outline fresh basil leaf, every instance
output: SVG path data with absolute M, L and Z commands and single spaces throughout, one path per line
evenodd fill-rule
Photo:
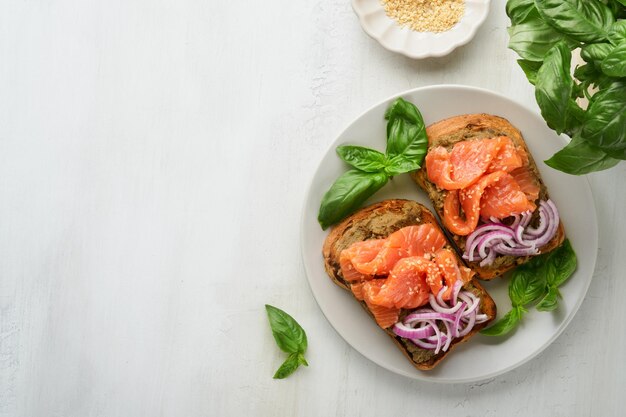
M 500 336 L 508 333 L 517 326 L 525 311 L 522 307 L 515 307 L 495 323 L 491 326 L 487 328 L 480 331 L 480 333 L 489 336 Z
M 386 184 L 388 177 L 386 174 L 381 172 L 373 173 L 364 172 L 359 170 L 350 170 L 339 177 L 325 194 L 322 199 L 318 216 L 318 221 L 323 229 L 324 229 L 337 222 L 360 207 L 363 202 Z
M 565 132 L 568 136 L 572 137 L 580 132 L 583 124 L 585 120 L 585 111 L 578 105 L 574 99 L 570 99 L 568 103 L 567 111 L 566 116 L 566 127 Z M 581 88 L 581 86 L 574 83 L 572 97 L 576 95 L 574 91 L 579 88 Z
M 609 52 L 607 56 L 601 61 L 600 66 L 603 73 L 609 76 L 614 77 L 626 77 L 626 40 L 625 40 Z
M 620 18 L 622 13 L 626 13 L 626 0 L 607 0 L 607 4 L 611 9 L 616 18 Z
M 391 105 L 385 113 L 385 119 L 388 121 L 387 126 L 387 144 L 386 153 L 389 159 L 397 155 L 404 155 L 405 157 L 414 159 L 417 163 L 421 164 L 426 154 L 428 143 L 424 122 L 421 114 L 415 105 L 401 98 L 397 98 Z
M 299 364 L 306 366 L 308 366 L 308 363 L 305 358 L 303 354 L 301 353 L 299 353 L 298 356 L 298 360 Z
M 615 81 L 605 89 L 596 93 L 593 98 L 586 113 L 586 118 L 581 135 L 592 145 L 613 157 L 622 159 L 621 157 L 626 149 L 626 81 Z
M 420 163 L 413 158 L 401 154 L 393 157 L 388 161 L 388 165 L 384 170 L 389 176 L 393 176 L 404 173 L 416 170 L 416 169 L 420 168 Z
M 378 151 L 371 149 L 359 146 L 344 145 L 336 148 L 336 151 L 340 158 L 347 163 L 360 170 L 367 172 L 377 172 L 383 170 L 388 163 L 384 154 Z
M 565 240 L 562 245 L 551 253 L 548 262 L 552 267 L 546 277 L 547 285 L 559 287 L 560 286 L 569 279 L 576 269 L 577 265 L 577 258 L 569 240 Z
M 592 82 L 600 78 L 603 74 L 591 63 L 582 65 L 576 67 L 574 71 L 574 77 L 581 81 L 588 81 Z
M 521 265 L 513 271 L 509 284 L 509 296 L 514 307 L 527 305 L 537 300 L 542 294 L 545 287 L 545 276 L 535 268 L 524 266 L 526 265 Z
M 580 42 L 598 42 L 606 39 L 609 31 L 615 20 L 611 10 L 604 4 L 598 1 L 578 0 L 535 0 L 535 5 L 539 12 L 546 22 L 562 33 Z
M 591 172 L 605 170 L 617 165 L 620 161 L 609 156 L 598 148 L 591 145 L 579 135 L 575 135 L 568 145 L 556 153 L 544 163 L 553 168 L 566 173 L 576 175 L 586 174 Z
M 546 24 L 543 20 L 537 19 L 513 26 L 507 29 L 510 37 L 508 47 L 518 53 L 520 57 L 526 60 L 531 61 L 543 62 L 545 56 L 552 47 L 558 42 L 566 39 L 565 35 L 558 32 L 553 28 Z
M 296 353 L 292 353 L 284 362 L 279 368 L 276 372 L 273 377 L 275 379 L 283 379 L 287 377 L 293 373 L 298 368 L 301 363 L 300 358 L 303 355 Z
M 539 302 L 536 306 L 537 311 L 552 311 L 556 309 L 558 305 L 558 298 L 560 298 L 560 294 L 558 290 L 555 286 L 549 286 L 547 292 L 543 298 Z
M 540 18 L 534 3 L 534 0 L 509 0 L 506 4 L 506 11 L 507 15 L 510 19 L 512 24 L 515 25 L 523 23 L 527 21 Z
M 543 255 L 539 255 L 531 257 L 530 260 L 523 264 L 523 269 L 526 269 L 531 270 L 537 273 L 538 272 L 543 268 L 546 262 L 549 255 L 550 254 L 541 254 Z
M 587 62 L 590 63 L 597 61 L 602 61 L 609 53 L 613 48 L 613 46 L 607 43 L 595 43 L 584 45 L 581 49 L 580 57 Z
M 625 41 L 626 41 L 626 20 L 619 20 L 613 24 L 608 34 L 608 39 L 613 45 L 617 45 Z M 622 0 L 625 2 L 624 4 L 626 5 L 626 0 Z
M 291 316 L 282 310 L 270 305 L 265 305 L 269 321 L 273 335 L 279 348 L 285 352 L 294 354 L 301 353 L 305 353 L 307 348 L 307 339 L 305 331 L 302 328 Z
M 567 117 L 573 86 L 573 80 L 570 74 L 571 57 L 571 53 L 565 42 L 561 41 L 548 51 L 543 63 L 537 73 L 535 88 L 535 96 L 541 112 L 549 127 L 557 131 L 559 134 L 564 132 L 567 126 Z
M 521 59 L 517 61 L 519 65 L 525 74 L 528 80 L 532 85 L 536 84 L 537 73 L 543 62 L 524 60 Z

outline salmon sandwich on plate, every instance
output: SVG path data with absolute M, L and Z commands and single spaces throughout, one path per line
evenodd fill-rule
M 422 169 L 411 173 L 412 177 L 428 195 L 443 224 L 462 253 L 463 258 L 481 279 L 492 279 L 513 268 L 528 261 L 533 256 L 551 251 L 563 243 L 565 235 L 556 206 L 550 199 L 537 167 L 519 130 L 503 118 L 486 114 L 473 114 L 453 117 L 433 124 L 427 127 L 429 147 Z
M 576 260 L 569 244 L 563 245 L 565 234 L 556 205 L 551 199 L 537 167 L 520 131 L 504 118 L 487 114 L 464 114 L 439 121 L 426 127 L 420 113 L 411 103 L 399 98 L 391 104 L 385 114 L 387 121 L 387 153 L 358 146 L 342 145 L 337 148 L 337 155 L 355 168 L 338 178 L 322 199 L 318 219 L 322 229 L 335 224 L 324 240 L 322 252 L 326 272 L 335 283 L 351 293 L 384 331 L 388 334 L 417 369 L 431 370 L 457 346 L 478 333 L 500 335 L 510 331 L 526 311 L 524 307 L 535 303 L 544 312 L 557 308 L 558 288 L 576 269 Z M 361 204 L 393 177 L 407 172 L 431 200 L 434 213 L 420 203 L 405 199 L 388 199 L 360 209 Z M 489 326 L 496 317 L 496 303 L 477 280 L 491 280 L 513 269 L 510 281 L 516 289 L 511 297 L 513 309 L 494 325 Z M 561 279 L 550 279 L 540 266 L 560 262 Z

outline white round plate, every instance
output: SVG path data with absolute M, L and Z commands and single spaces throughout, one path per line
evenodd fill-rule
M 491 337 L 477 335 L 467 343 L 460 345 L 432 371 L 424 372 L 415 369 L 396 346 L 361 307 L 349 292 L 335 285 L 325 272 L 321 250 L 328 231 L 322 231 L 317 221 L 317 214 L 322 196 L 336 178 L 349 168 L 335 154 L 335 147 L 342 144 L 356 144 L 384 151 L 386 142 L 384 112 L 395 96 L 376 105 L 357 118 L 335 140 L 323 158 L 313 178 L 304 206 L 301 227 L 301 244 L 304 263 L 310 287 L 323 313 L 334 328 L 352 347 L 377 364 L 395 373 L 416 379 L 443 382 L 469 382 L 493 377 L 513 369 L 531 359 L 552 343 L 574 317 L 584 298 L 593 275 L 598 244 L 596 214 L 590 187 L 586 178 L 567 175 L 548 167 L 542 162 L 563 146 L 566 141 L 548 128 L 540 115 L 505 97 L 490 91 L 466 86 L 440 85 L 411 90 L 399 95 L 418 106 L 427 125 L 451 116 L 472 113 L 488 113 L 504 117 L 521 130 L 553 199 L 559 209 L 567 234 L 578 256 L 578 268 L 572 277 L 561 288 L 562 297 L 557 311 L 550 313 L 541 313 L 531 308 L 517 329 L 509 337 Z M 432 208 L 426 194 L 415 185 L 407 174 L 396 177 L 370 199 L 366 204 L 391 198 L 403 198 L 415 200 Z M 486 281 L 485 286 L 496 302 L 499 318 L 510 309 L 506 280 Z
M 479 27 L 487 17 L 490 0 L 465 0 L 465 13 L 460 21 L 448 31 L 438 33 L 413 31 L 405 27 L 400 27 L 395 20 L 387 16 L 383 4 L 378 0 L 352 0 L 353 9 L 358 16 L 363 30 L 387 49 L 415 59 L 430 57 L 440 57 L 448 54 L 456 48 L 469 42 L 474 36 Z

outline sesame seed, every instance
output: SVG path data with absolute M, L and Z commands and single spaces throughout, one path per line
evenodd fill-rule
M 418 32 L 443 32 L 448 30 L 458 23 L 464 13 L 465 5 L 463 0 L 380 0 L 384 7 L 387 15 L 395 20 L 400 26 L 409 28 Z

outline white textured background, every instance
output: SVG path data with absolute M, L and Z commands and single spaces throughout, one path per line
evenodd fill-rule
M 472 43 L 444 58 L 414 61 L 384 50 L 362 32 L 348 0 L 248 2 L 204 0 L 8 0 L 0 3 L 0 416 L 344 416 L 427 415 L 490 416 L 621 416 L 626 385 L 625 324 L 625 164 L 590 177 L 600 220 L 600 250 L 594 280 L 579 313 L 563 335 L 538 358 L 508 374 L 474 385 L 431 385 L 405 379 L 377 367 L 350 348 L 325 320 L 309 291 L 299 253 L 299 218 L 306 187 L 318 162 L 335 135 L 370 105 L 408 88 L 439 83 L 462 83 L 496 90 L 535 108 L 532 89 L 515 64 L 516 55 L 508 49 L 503 0 L 493 0 L 489 17 Z M 280 382 L 270 378 L 284 357 L 274 345 L 262 305 L 275 304 L 294 315 L 309 333 L 309 367 Z

